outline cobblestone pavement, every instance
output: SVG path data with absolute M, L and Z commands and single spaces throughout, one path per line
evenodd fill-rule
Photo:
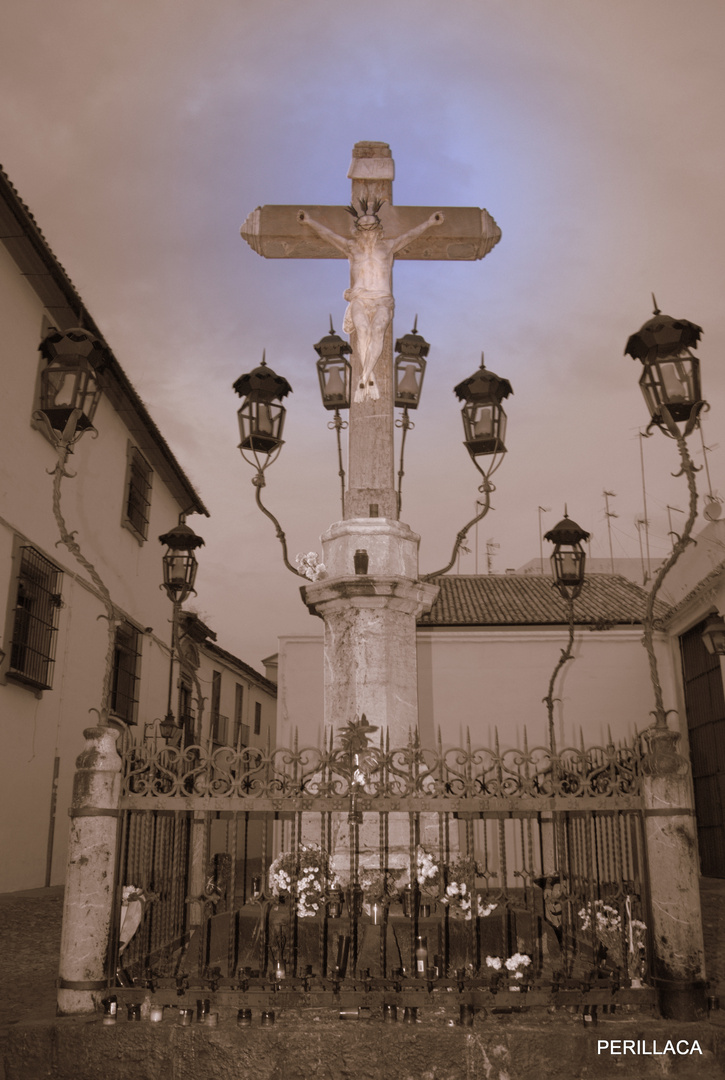
M 53 1019 L 55 1015 L 55 1001 L 61 928 L 63 889 L 59 887 L 0 895 L 0 1029 L 22 1021 Z M 701 895 L 707 971 L 712 993 L 721 996 L 725 1009 L 725 879 L 701 879 Z
M 61 932 L 63 887 L 0 894 L 0 1031 L 7 1026 L 21 1021 L 51 1019 L 55 1018 L 56 984 Z

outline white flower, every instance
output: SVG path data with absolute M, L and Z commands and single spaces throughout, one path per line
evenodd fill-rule
M 500 970 L 502 966 L 502 962 L 500 957 L 486 956 L 486 965 L 496 970 Z
M 515 971 L 520 966 L 526 966 L 530 965 L 531 961 L 530 957 L 525 954 L 521 954 L 517 952 L 517 953 L 510 957 L 504 962 L 509 971 Z M 515 976 L 517 977 L 521 977 L 520 973 Z

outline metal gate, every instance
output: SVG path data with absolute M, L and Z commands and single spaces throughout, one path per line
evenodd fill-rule
M 394 1003 L 414 1007 L 452 991 L 458 1003 L 511 1009 L 512 999 L 526 1005 L 651 1003 L 655 997 L 648 985 L 649 953 L 640 756 L 637 747 L 572 748 L 553 754 L 545 748 L 494 749 L 372 745 L 366 735 L 353 731 L 338 747 L 219 750 L 131 748 L 125 752 L 115 926 L 109 953 L 109 982 L 124 999 L 133 1000 L 143 986 L 168 1004 L 192 989 L 237 1006 L 354 1007 Z M 130 909 L 141 921 L 129 941 Z M 518 999 L 496 996 L 506 989 L 527 995 Z

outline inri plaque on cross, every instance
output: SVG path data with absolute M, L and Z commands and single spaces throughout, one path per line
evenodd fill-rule
M 388 144 L 377 142 L 356 143 L 348 176 L 352 181 L 352 206 L 263 206 L 250 213 L 240 232 L 255 252 L 268 258 L 347 258 L 350 266 L 350 287 L 343 293 L 348 305 L 342 330 L 350 335 L 353 352 L 353 393 L 349 421 L 348 489 L 345 499 L 345 518 L 398 518 L 394 476 L 394 405 L 392 329 L 393 310 L 392 271 L 394 259 L 451 260 L 475 260 L 483 258 L 501 238 L 500 230 L 486 210 L 475 208 L 397 207 L 392 204 L 393 159 Z

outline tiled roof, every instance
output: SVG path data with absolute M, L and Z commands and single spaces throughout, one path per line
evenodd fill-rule
M 418 618 L 418 626 L 505 626 L 566 625 L 568 621 L 567 606 L 553 586 L 550 575 L 506 575 L 477 576 L 445 575 L 435 580 L 440 586 L 440 594 L 429 613 Z M 586 624 L 606 628 L 611 625 L 642 624 L 647 598 L 645 590 L 620 575 L 596 574 L 586 579 L 580 595 L 574 602 L 574 619 L 576 624 Z M 655 618 L 660 621 L 667 612 L 667 605 L 658 600 L 655 604 Z
M 95 323 L 66 272 L 52 251 L 29 209 L 0 166 L 0 240 L 14 260 L 20 272 L 42 302 L 54 324 L 61 331 L 80 325 L 103 340 L 103 335 Z M 108 366 L 99 376 L 103 391 L 121 417 L 139 446 L 145 453 L 185 512 L 209 515 L 207 510 L 110 348 Z

